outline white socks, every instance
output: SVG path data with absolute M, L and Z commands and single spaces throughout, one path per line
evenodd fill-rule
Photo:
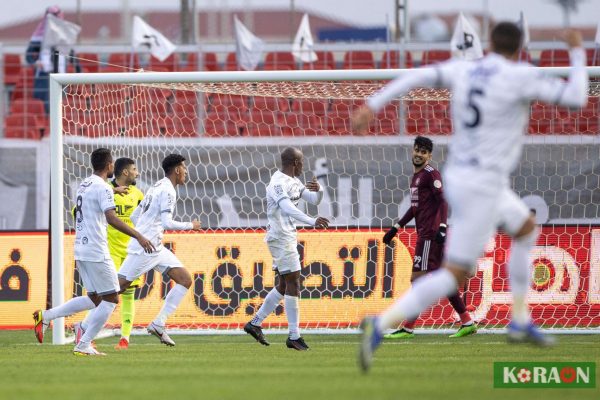
M 289 330 L 289 335 L 290 339 L 295 340 L 300 337 L 299 326 L 299 316 L 298 297 L 285 295 L 284 300 L 285 312 L 287 317 Z
M 522 326 L 526 325 L 530 323 L 530 315 L 527 302 L 527 295 L 531 280 L 531 276 L 530 263 L 531 265 L 530 253 L 536 242 L 538 235 L 537 228 L 526 236 L 517 239 L 513 239 L 511 249 L 508 265 L 510 286 L 513 298 L 512 319 L 517 325 Z
M 273 288 L 267 295 L 263 303 L 256 314 L 250 322 L 253 325 L 257 326 L 261 326 L 262 322 L 274 311 L 284 297 L 276 288 Z
M 79 296 L 73 298 L 61 305 L 45 311 L 42 313 L 43 317 L 44 323 L 48 323 L 53 320 L 57 318 L 62 317 L 69 316 L 82 311 L 93 309 L 96 306 L 88 296 Z
M 383 313 L 378 320 L 378 328 L 382 331 L 397 326 L 401 321 L 415 319 L 424 311 L 435 302 L 457 292 L 457 281 L 453 274 L 445 268 L 433 272 L 429 275 L 416 280 L 410 290 Z
M 177 283 L 169 292 L 166 298 L 162 308 L 153 323 L 164 328 L 166 321 L 170 314 L 172 314 L 178 306 L 184 297 L 188 290 L 188 289 L 181 285 Z
M 84 343 L 90 343 L 100 331 L 114 310 L 116 308 L 117 304 L 109 302 L 103 300 L 96 308 L 88 317 L 87 328 L 80 341 Z

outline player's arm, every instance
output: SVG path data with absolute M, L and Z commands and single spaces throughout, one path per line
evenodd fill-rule
M 297 220 L 305 224 L 319 228 L 327 228 L 329 223 L 328 219 L 321 217 L 313 218 L 307 215 L 297 208 L 291 201 L 288 197 L 284 197 L 278 203 L 281 210 L 284 214 Z
M 398 229 L 403 227 L 414 218 L 414 212 L 412 206 L 406 211 L 403 217 L 388 230 L 385 234 L 383 238 L 383 242 L 389 245 L 393 239 L 397 235 Z
M 101 208 L 104 212 L 108 224 L 109 224 L 121 232 L 136 239 L 145 251 L 149 253 L 155 251 L 155 248 L 149 240 L 147 239 L 136 230 L 132 228 L 120 219 L 117 215 L 115 211 L 116 208 L 114 200 L 114 194 L 111 188 L 107 187 L 103 190 L 97 191 L 98 199 Z
M 301 196 L 302 199 L 311 204 L 316 205 L 320 204 L 324 194 L 323 189 L 317 181 L 315 176 L 311 181 L 306 183 L 305 188 L 302 189 Z
M 430 175 L 431 179 L 430 188 L 432 193 L 434 197 L 437 201 L 439 205 L 438 213 L 440 221 L 435 240 L 442 245 L 445 242 L 447 230 L 448 204 L 445 199 L 443 192 L 443 188 L 442 179 L 440 172 L 435 169 Z
M 141 208 L 139 204 L 138 205 L 131 215 L 130 214 L 130 219 L 134 225 L 137 225 L 137 222 L 142 211 L 142 206 Z
M 529 101 L 536 100 L 540 100 L 547 103 L 576 108 L 580 108 L 585 106 L 587 102 L 587 95 L 589 87 L 589 79 L 585 68 L 586 62 L 586 55 L 582 43 L 581 35 L 578 31 L 570 30 L 565 33 L 565 41 L 568 45 L 570 49 L 570 61 L 571 67 L 569 70 L 568 80 L 566 82 L 559 78 L 546 76 L 536 71 L 534 77 L 529 76 L 525 77 L 523 84 L 524 96 Z
M 173 218 L 173 214 L 175 202 L 175 198 L 172 194 L 167 192 L 163 192 L 160 205 L 161 207 L 161 223 L 162 227 L 166 230 L 200 230 L 200 223 L 197 219 L 190 222 L 186 222 L 176 221 Z
M 111 208 L 104 211 L 108 224 L 109 224 L 119 231 L 132 237 L 136 239 L 144 249 L 147 253 L 151 253 L 155 251 L 155 248 L 149 240 L 147 239 L 136 230 L 132 228 L 120 219 L 117 215 L 114 208 Z
M 363 133 L 367 130 L 369 123 L 377 112 L 382 109 L 385 105 L 394 99 L 408 93 L 411 89 L 421 87 L 432 87 L 447 86 L 444 76 L 451 62 L 442 63 L 432 68 L 426 68 L 411 70 L 410 73 L 404 73 L 392 81 L 379 91 L 367 99 L 366 104 L 357 110 L 352 117 L 352 125 L 354 132 Z

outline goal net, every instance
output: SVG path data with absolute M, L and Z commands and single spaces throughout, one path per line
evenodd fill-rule
M 326 191 L 320 206 L 300 205 L 308 214 L 325 216 L 333 222 L 328 230 L 299 229 L 299 241 L 302 269 L 300 316 L 301 327 L 339 332 L 355 330 L 362 316 L 381 312 L 409 288 L 416 234 L 413 224 L 402 229 L 390 247 L 382 243 L 383 233 L 406 211 L 410 203 L 409 186 L 413 170 L 411 161 L 412 143 L 416 134 L 429 135 L 434 141 L 433 165 L 443 167 L 451 126 L 448 91 L 420 88 L 386 106 L 369 127 L 369 135 L 357 136 L 349 129 L 351 112 L 399 71 L 270 71 L 260 72 L 83 74 L 55 75 L 51 82 L 52 114 L 52 189 L 53 305 L 84 293 L 73 259 L 73 195 L 80 181 L 91 174 L 90 154 L 96 147 L 110 147 L 114 156 L 134 158 L 141 173 L 137 186 L 144 191 L 163 176 L 160 164 L 165 155 L 178 152 L 187 158 L 189 181 L 178 189 L 177 220 L 200 219 L 204 231 L 194 233 L 167 232 L 164 240 L 193 276 L 193 286 L 168 323 L 169 328 L 183 333 L 239 330 L 259 308 L 275 281 L 271 258 L 263 240 L 266 221 L 265 189 L 272 173 L 279 167 L 280 152 L 287 146 L 300 147 L 305 157 L 303 181 L 316 177 Z M 598 85 L 593 82 L 588 107 L 575 111 L 534 102 L 523 157 L 513 176 L 512 186 L 534 211 L 543 229 L 532 256 L 533 283 L 528 294 L 534 320 L 545 327 L 582 332 L 600 329 L 600 158 Z M 501 233 L 490 241 L 478 264 L 477 275 L 460 291 L 468 308 L 483 330 L 498 331 L 508 323 L 510 305 L 506 264 L 511 240 Z M 135 327 L 144 327 L 155 317 L 172 285 L 168 277 L 151 270 L 136 291 Z M 432 331 L 455 329 L 457 316 L 445 299 L 421 315 L 416 326 Z M 55 342 L 61 343 L 70 326 L 83 315 L 55 321 Z M 286 329 L 286 320 L 281 306 L 265 322 L 266 328 Z M 119 329 L 119 308 L 109 320 L 109 327 Z M 564 75 L 567 70 L 555 67 L 551 73 Z M 590 69 L 591 74 L 598 77 L 600 69 Z

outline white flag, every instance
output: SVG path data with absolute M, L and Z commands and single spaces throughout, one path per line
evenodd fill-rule
M 300 60 L 305 63 L 313 62 L 318 60 L 318 56 L 313 50 L 314 44 L 309 24 L 308 14 L 304 14 L 294 40 L 292 47 L 292 53 L 297 60 Z
M 597 30 L 595 38 L 595 44 L 598 46 L 600 46 L 600 23 L 599 21 L 597 28 Z
M 242 69 L 248 71 L 256 69 L 257 66 L 261 60 L 265 42 L 256 36 L 235 16 L 234 18 L 236 42 L 236 53 L 238 66 Z
M 522 48 L 527 49 L 530 41 L 530 36 L 529 29 L 527 21 L 524 16 L 524 14 L 521 10 L 519 21 L 517 23 L 518 27 L 521 29 L 522 33 Z
M 175 51 L 176 46 L 157 30 L 149 25 L 137 15 L 133 18 L 132 41 L 133 47 L 144 47 L 149 49 L 152 56 L 153 56 L 162 62 L 170 56 Z
M 51 14 L 46 15 L 46 24 L 42 44 L 42 48 L 50 48 L 59 45 L 72 45 L 76 43 L 79 34 L 81 30 L 80 26 L 71 22 L 66 21 Z
M 456 25 L 451 41 L 451 50 L 454 57 L 470 60 L 477 59 L 483 57 L 483 51 L 479 37 L 473 27 L 462 13 L 460 13 Z

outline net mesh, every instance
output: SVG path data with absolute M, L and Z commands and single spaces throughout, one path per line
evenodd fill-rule
M 162 176 L 160 162 L 168 153 L 180 153 L 188 159 L 189 181 L 178 190 L 176 219 L 187 221 L 197 217 L 205 229 L 199 233 L 166 233 L 165 242 L 193 275 L 193 288 L 168 323 L 170 327 L 188 330 L 199 328 L 238 329 L 254 314 L 275 282 L 270 256 L 263 240 L 266 223 L 265 187 L 278 165 L 282 149 L 293 144 L 305 153 L 304 182 L 315 176 L 327 190 L 320 206 L 300 205 L 309 215 L 323 215 L 332 221 L 329 231 L 300 230 L 299 241 L 303 281 L 300 305 L 301 327 L 334 329 L 355 328 L 363 315 L 382 311 L 408 288 L 417 233 L 411 225 L 401 232 L 391 247 L 381 243 L 382 234 L 408 209 L 410 194 L 412 134 L 436 135 L 433 165 L 442 166 L 446 156 L 446 135 L 452 132 L 447 90 L 418 89 L 384 107 L 369 128 L 370 136 L 357 137 L 350 131 L 350 114 L 384 82 L 359 82 L 250 82 L 132 85 L 105 84 L 64 86 L 62 103 L 64 143 L 65 222 L 68 232 L 74 228 L 70 213 L 76 187 L 90 172 L 89 154 L 99 146 L 111 147 L 114 157 L 133 157 L 141 173 L 138 185 L 143 192 Z M 589 106 L 578 112 L 538 103 L 532 104 L 528 140 L 521 163 L 513 176 L 513 187 L 534 211 L 543 228 L 534 256 L 530 297 L 535 321 L 549 327 L 598 328 L 600 324 L 600 268 L 599 255 L 600 145 L 591 138 L 599 132 L 598 85 L 591 85 Z M 484 329 L 504 327 L 509 318 L 510 300 L 506 267 L 510 240 L 500 234 L 489 243 L 476 274 L 461 291 L 469 310 Z M 137 291 L 135 326 L 145 326 L 156 316 L 172 284 L 168 277 L 150 271 Z M 416 327 L 455 328 L 457 317 L 445 299 L 421 316 Z M 83 293 L 79 277 L 73 266 L 72 235 L 67 233 L 65 249 L 66 298 Z M 264 322 L 267 327 L 286 328 L 282 307 Z M 119 327 L 119 312 L 111 317 L 110 324 Z

